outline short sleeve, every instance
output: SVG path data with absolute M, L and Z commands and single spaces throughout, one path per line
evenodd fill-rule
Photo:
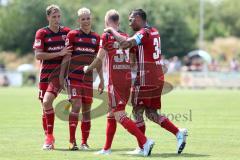
M 33 45 L 33 49 L 37 49 L 44 50 L 44 38 L 45 34 L 43 29 L 41 29 L 37 31 L 35 37 L 34 44 Z
M 70 47 L 68 46 L 73 47 L 74 37 L 74 33 L 70 31 L 67 35 L 65 42 L 65 46 Z
M 105 46 L 107 42 L 107 37 L 106 39 L 107 34 L 105 33 L 104 32 L 101 36 L 99 48 L 104 48 L 105 50 L 105 47 L 103 46 Z

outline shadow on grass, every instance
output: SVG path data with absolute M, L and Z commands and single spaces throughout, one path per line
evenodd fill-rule
M 204 157 L 202 158 L 207 157 L 211 156 L 209 155 L 202 154 L 188 153 L 177 154 L 175 153 L 154 153 L 150 156 L 153 157 L 159 157 L 163 158 L 178 157 L 187 157 L 185 158 L 190 157 L 200 157 L 198 158 Z
M 82 150 L 81 149 L 74 151 L 72 151 L 67 148 L 55 148 L 54 151 L 68 152 L 95 152 L 101 150 L 101 148 L 96 148 L 98 149 L 94 148 L 96 149 Z
M 174 153 L 154 153 L 149 157 L 156 157 L 165 158 L 178 157 L 182 157 L 189 158 L 187 157 L 191 158 L 196 157 L 200 158 L 209 157 L 210 155 L 201 154 L 187 153 L 178 154 Z M 120 155 L 125 156 L 142 157 L 141 155 L 133 155 L 125 153 L 124 154 L 120 154 Z M 126 151 L 125 149 L 124 151 Z

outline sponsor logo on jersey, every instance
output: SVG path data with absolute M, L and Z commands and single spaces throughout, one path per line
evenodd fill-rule
M 34 46 L 37 47 L 41 46 L 41 39 L 35 39 Z
M 65 47 L 63 46 L 57 46 L 53 47 L 49 47 L 48 50 L 49 51 L 58 51 L 63 49 Z
M 94 53 L 96 51 L 94 49 L 90 48 L 77 47 L 76 50 L 77 51 L 89 52 Z
M 69 38 L 66 38 L 65 42 L 65 46 L 68 46 L 69 44 Z

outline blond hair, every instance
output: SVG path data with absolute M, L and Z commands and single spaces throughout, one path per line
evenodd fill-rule
M 56 12 L 60 12 L 60 7 L 57 5 L 54 4 L 47 6 L 46 10 L 46 14 L 48 17 L 51 13 Z
M 108 11 L 107 10 L 105 17 L 105 21 L 106 21 L 110 20 L 114 22 L 118 22 L 120 18 L 119 19 L 119 15 L 118 11 L 114 10 L 116 9 L 112 9 Z
M 88 14 L 91 15 L 91 13 L 90 9 L 83 7 L 84 8 L 80 8 L 77 12 L 77 15 L 80 16 L 84 14 Z

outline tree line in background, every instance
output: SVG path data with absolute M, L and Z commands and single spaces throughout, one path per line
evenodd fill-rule
M 147 12 L 149 24 L 159 29 L 161 37 L 162 47 L 162 53 L 167 57 L 177 56 L 182 57 L 191 50 L 197 48 L 199 29 L 199 0 L 130 0 L 76 0 L 72 1 L 62 0 L 9 0 L 9 4 L 0 6 L 0 50 L 8 51 L 12 51 L 22 55 L 32 52 L 32 46 L 35 33 L 38 29 L 47 25 L 45 10 L 46 6 L 53 3 L 59 5 L 62 10 L 62 24 L 70 27 L 73 29 L 78 27 L 77 21 L 77 10 L 82 7 L 87 7 L 91 9 L 93 16 L 93 29 L 100 34 L 102 33 L 104 26 L 104 16 L 107 10 L 114 8 L 114 9 L 118 10 L 121 16 L 121 30 L 126 31 L 131 34 L 133 33 L 128 26 L 128 15 L 131 10 L 137 8 L 142 8 Z M 217 37 L 222 37 L 233 36 L 240 37 L 240 0 L 204 0 L 206 4 L 204 8 L 205 12 L 204 16 L 205 40 L 210 41 Z

